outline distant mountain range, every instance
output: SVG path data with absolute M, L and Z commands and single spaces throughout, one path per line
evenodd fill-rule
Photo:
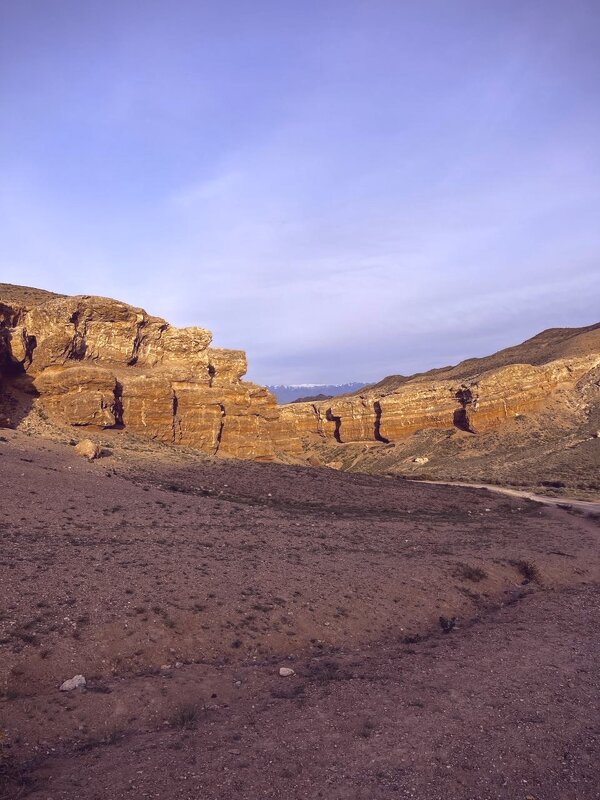
M 278 402 L 281 404 L 293 402 L 298 400 L 315 398 L 324 399 L 357 391 L 368 384 L 357 382 L 329 385 L 317 384 L 271 385 L 267 387 L 277 398 Z

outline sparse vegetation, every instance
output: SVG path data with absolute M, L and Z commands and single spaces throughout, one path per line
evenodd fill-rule
M 519 560 L 513 560 L 510 562 L 520 573 L 526 582 L 535 582 L 541 585 L 542 581 L 540 571 L 534 563 L 530 561 L 521 559 Z
M 179 729 L 192 729 L 196 727 L 199 714 L 199 710 L 197 705 L 189 703 L 180 706 L 176 709 L 170 719 L 170 723 L 171 727 Z
M 451 631 L 455 629 L 457 621 L 455 617 L 448 618 L 448 617 L 441 615 L 439 618 L 439 623 L 443 633 L 446 634 L 450 633 Z
M 358 729 L 358 735 L 363 738 L 370 738 L 374 731 L 376 727 L 375 722 L 369 717 L 365 717 L 361 722 Z
M 104 733 L 92 734 L 75 744 L 75 749 L 80 752 L 85 752 L 103 746 L 108 746 L 116 744 L 124 736 L 124 732 L 120 727 L 114 726 L 110 726 Z
M 459 579 L 477 582 L 485 579 L 489 576 L 486 571 L 479 567 L 470 565 L 460 561 L 456 566 L 456 568 L 453 574 Z

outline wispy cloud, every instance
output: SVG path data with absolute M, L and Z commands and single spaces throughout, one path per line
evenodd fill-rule
M 76 7 L 63 21 L 43 14 L 32 22 L 15 8 L 5 15 L 0 103 L 11 111 L 0 134 L 0 278 L 65 291 L 115 295 L 180 323 L 207 325 L 220 345 L 247 348 L 251 375 L 261 382 L 321 382 L 376 379 L 383 374 L 413 371 L 503 347 L 548 326 L 590 324 L 599 309 L 600 123 L 599 84 L 600 60 L 585 7 L 548 3 L 542 20 L 532 4 L 399 4 L 385 1 L 370 8 L 335 1 L 295 12 L 286 4 L 265 3 L 260 15 L 240 3 L 209 4 L 178 11 L 159 1 L 142 21 L 129 3 L 104 5 L 101 25 L 94 27 L 95 2 Z

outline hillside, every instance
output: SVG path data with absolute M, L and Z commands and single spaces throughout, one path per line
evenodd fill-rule
M 438 368 L 409 376 L 391 375 L 374 384 L 370 385 L 365 389 L 388 393 L 409 382 L 430 379 L 445 380 L 443 379 L 466 380 L 487 371 L 517 364 L 541 365 L 560 359 L 584 355 L 597 351 L 599 347 L 600 331 L 600 322 L 590 326 L 578 328 L 560 328 L 548 329 L 517 345 L 506 348 L 490 356 L 465 360 L 454 366 Z M 360 389 L 351 393 L 362 394 Z
M 314 463 L 322 463 L 338 469 L 397 474 L 439 480 L 472 481 L 534 487 L 557 484 L 553 489 L 597 493 L 600 487 L 600 324 L 576 329 L 550 329 L 517 346 L 505 349 L 486 358 L 470 359 L 452 367 L 446 367 L 410 376 L 392 376 L 345 397 L 317 402 L 289 404 L 282 409 L 282 418 L 296 429 Z

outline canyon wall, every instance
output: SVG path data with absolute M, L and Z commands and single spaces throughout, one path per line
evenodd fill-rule
M 580 329 L 551 329 L 517 346 L 483 358 L 409 377 L 393 376 L 353 394 L 322 401 L 277 406 L 275 397 L 265 388 L 243 380 L 246 369 L 245 352 L 211 347 L 211 332 L 199 327 L 178 328 L 137 308 L 118 301 L 92 296 L 66 297 L 38 290 L 0 284 L 0 425 L 17 425 L 34 405 L 52 421 L 82 428 L 117 428 L 167 443 L 246 459 L 313 458 L 311 443 L 390 443 L 404 441 L 421 430 L 461 430 L 466 436 L 502 428 L 508 422 L 539 413 L 557 401 L 567 424 L 579 425 L 588 408 L 600 404 L 600 369 L 600 324 Z M 587 401 L 577 387 L 585 377 L 591 396 Z
M 571 331 L 564 330 L 564 339 L 557 344 L 557 336 L 541 350 L 536 339 L 549 339 L 548 332 L 516 348 L 511 348 L 503 359 L 499 353 L 487 359 L 474 359 L 455 367 L 437 370 L 410 378 L 392 377 L 354 394 L 316 402 L 294 403 L 281 407 L 282 418 L 304 438 L 316 437 L 333 442 L 392 442 L 424 429 L 444 429 L 457 428 L 470 433 L 484 432 L 522 415 L 534 413 L 545 405 L 550 397 L 569 393 L 580 379 L 600 365 L 600 326 L 591 326 L 574 338 Z
M 5 286 L 0 288 L 0 393 L 4 398 L 2 416 L 5 425 L 15 424 L 29 396 L 51 420 L 83 428 L 123 427 L 130 432 L 168 443 L 185 445 L 209 452 L 260 460 L 273 460 L 280 449 L 295 453 L 301 447 L 294 433 L 281 419 L 274 396 L 263 387 L 241 380 L 246 371 L 245 352 L 210 347 L 212 333 L 200 327 L 176 328 L 140 309 L 106 298 L 87 296 L 67 297 L 43 293 L 24 295 Z

